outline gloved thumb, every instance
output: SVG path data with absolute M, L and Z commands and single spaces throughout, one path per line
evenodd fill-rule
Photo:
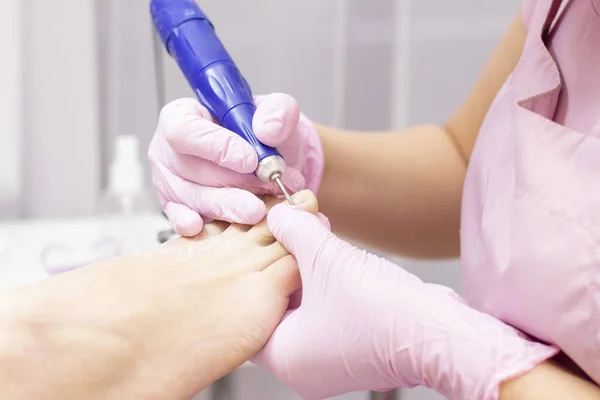
M 269 95 L 256 98 L 257 108 L 253 121 L 253 130 L 258 139 L 263 143 L 269 146 L 279 146 L 288 140 L 292 136 L 299 121 L 300 115 L 299 107 L 295 99 L 289 95 L 281 93 L 275 93 Z
M 302 203 L 298 202 L 295 206 L 280 204 L 272 208 L 267 217 L 268 226 L 276 239 L 291 253 L 296 257 L 302 274 L 312 269 L 315 259 L 324 242 L 335 235 L 331 234 L 329 223 L 326 217 L 322 214 L 316 215 L 310 213 L 304 210 L 311 209 L 305 205 L 316 200 L 311 192 L 307 191 L 299 192 L 300 193 L 308 194 Z

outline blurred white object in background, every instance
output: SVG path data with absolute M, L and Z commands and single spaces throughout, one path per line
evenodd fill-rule
M 100 260 L 153 248 L 158 246 L 157 233 L 169 224 L 159 213 L 110 220 L 99 218 L 56 219 L 34 220 L 4 224 L 0 224 L 0 289 L 35 282 L 53 275 L 81 267 Z
M 139 154 L 138 137 L 128 135 L 116 137 L 114 158 L 110 168 L 108 188 L 101 196 L 98 202 L 98 214 L 97 218 L 36 220 L 10 224 L 0 225 L 0 286 L 10 286 L 33 282 L 51 275 L 63 273 L 102 260 L 143 251 L 158 246 L 158 232 L 168 227 L 168 222 L 153 206 L 153 200 L 144 187 L 144 171 Z
M 99 252 L 105 256 L 118 256 L 141 251 L 155 246 L 158 242 L 156 229 L 148 235 L 147 225 L 159 215 L 159 211 L 155 208 L 152 196 L 144 186 L 144 169 L 139 152 L 139 141 L 137 136 L 131 135 L 120 135 L 115 138 L 113 159 L 109 169 L 109 179 L 107 189 L 101 194 L 97 206 L 98 217 L 102 219 L 102 231 L 89 250 L 95 253 Z M 163 229 L 169 225 L 164 220 Z
M 97 205 L 98 215 L 112 216 L 139 215 L 155 212 L 152 199 L 147 191 L 144 187 L 144 168 L 141 162 L 139 154 L 139 141 L 137 137 L 133 135 L 121 135 L 116 137 L 114 155 L 112 163 L 109 170 L 109 180 L 107 189 L 101 196 Z

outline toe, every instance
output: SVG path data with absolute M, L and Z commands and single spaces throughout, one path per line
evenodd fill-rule
M 268 246 L 261 247 L 245 254 L 245 256 L 239 261 L 243 263 L 245 270 L 260 272 L 264 270 L 281 259 L 289 255 L 289 253 L 280 243 L 274 243 Z
M 318 202 L 316 196 L 309 190 L 303 190 L 296 193 L 292 196 L 292 200 L 293 200 L 296 207 L 316 215 L 319 211 Z
M 204 225 L 204 229 L 200 235 L 206 238 L 219 235 L 220 234 L 226 230 L 230 225 L 232 225 L 227 222 L 221 221 L 213 221 Z
M 303 190 L 293 195 L 292 199 L 297 207 L 313 214 L 318 214 L 318 203 L 315 195 L 310 190 Z M 252 235 L 253 239 L 264 246 L 270 245 L 276 241 L 269 229 L 265 217 L 265 219 L 251 228 L 248 233 Z M 275 205 L 286 202 L 286 200 L 284 199 L 272 199 L 266 203 L 268 211 Z
M 230 224 L 226 222 L 220 221 L 214 221 L 205 224 L 202 230 L 198 235 L 190 237 L 180 237 L 165 243 L 165 246 L 181 246 L 194 245 L 197 243 L 203 242 L 214 237 L 218 236 L 226 230 L 227 230 Z
M 243 233 L 245 233 L 249 231 L 252 227 L 251 225 L 235 224 L 231 224 L 226 230 L 226 232 Z
M 264 194 L 266 195 L 259 195 L 258 197 L 267 205 L 267 209 L 268 209 L 274 205 L 282 201 L 278 199 L 277 196 L 269 194 Z
M 283 295 L 288 296 L 292 295 L 293 293 L 297 293 L 301 295 L 300 290 L 302 285 L 300 274 L 296 260 L 292 255 L 289 255 L 284 257 L 267 267 L 262 273 L 269 281 L 271 283 L 275 285 Z

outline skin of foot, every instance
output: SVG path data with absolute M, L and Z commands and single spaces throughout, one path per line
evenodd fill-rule
M 31 285 L 18 288 L 0 294 L 0 385 L 5 399 L 55 398 L 66 399 L 189 399 L 213 382 L 243 364 L 263 347 L 280 321 L 288 306 L 290 295 L 300 289 L 301 283 L 296 261 L 273 237 L 264 221 L 253 227 L 214 222 L 207 225 L 200 236 L 192 239 L 178 238 L 150 252 L 102 262 Z M 316 214 L 319 208 L 313 193 L 304 191 L 296 194 L 294 200 L 301 208 Z

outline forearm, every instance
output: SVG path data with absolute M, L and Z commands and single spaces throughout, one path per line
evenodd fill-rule
M 521 376 L 507 381 L 501 385 L 500 394 L 500 400 L 562 400 L 566 399 L 579 400 L 600 400 L 600 387 L 573 374 L 559 366 L 551 362 L 546 362 L 538 366 L 529 372 Z
M 334 228 L 339 234 L 379 248 L 408 256 L 426 258 L 438 258 L 453 257 L 459 255 L 459 232 L 461 196 L 466 170 L 465 163 L 445 130 L 438 126 L 418 126 L 402 132 L 369 134 L 340 131 L 325 127 L 318 126 L 325 156 L 325 168 L 319 195 L 321 209 L 330 219 Z
M 409 256 L 430 258 L 456 256 L 459 248 L 459 215 L 462 189 L 466 171 L 465 160 L 469 159 L 481 126 L 496 95 L 520 59 L 527 33 L 519 13 L 499 44 L 469 95 L 444 126 L 419 126 L 394 134 L 353 135 L 318 126 L 325 156 L 325 170 L 319 194 L 321 209 L 331 218 L 334 228 L 344 235 L 389 251 L 399 252 Z

